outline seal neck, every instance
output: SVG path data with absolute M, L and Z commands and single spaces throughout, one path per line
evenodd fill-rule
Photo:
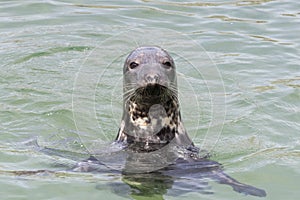
M 173 99 L 169 99 L 168 101 L 162 102 L 159 104 L 142 104 L 138 102 L 130 101 L 125 105 L 122 123 L 117 139 L 118 142 L 122 142 L 126 144 L 131 150 L 143 152 L 143 151 L 147 151 L 147 152 L 159 149 L 173 140 L 178 132 L 178 125 L 181 124 L 181 120 L 178 102 Z

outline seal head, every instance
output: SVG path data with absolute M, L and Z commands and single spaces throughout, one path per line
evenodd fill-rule
M 192 142 L 187 135 L 181 120 L 178 98 L 176 71 L 175 65 L 171 56 L 164 50 L 158 47 L 140 47 L 130 53 L 125 62 L 123 70 L 123 115 L 120 129 L 116 140 L 125 144 L 130 149 L 139 152 L 147 152 L 156 150 L 168 144 L 174 139 L 177 145 L 187 144 L 191 145 Z

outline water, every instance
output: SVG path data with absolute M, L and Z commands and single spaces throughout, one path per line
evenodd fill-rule
M 180 73 L 182 110 L 186 126 L 198 146 L 208 147 L 212 154 L 212 159 L 222 163 L 227 173 L 242 182 L 264 188 L 268 194 L 267 199 L 295 199 L 299 198 L 300 158 L 300 124 L 299 103 L 300 93 L 299 38 L 300 6 L 299 1 L 250 1 L 185 1 L 134 1 L 127 3 L 119 1 L 106 2 L 92 1 L 88 3 L 81 1 L 4 1 L 0 2 L 0 67 L 0 124 L 1 130 L 0 141 L 0 191 L 1 199 L 56 199 L 85 198 L 96 199 L 103 198 L 116 199 L 125 198 L 119 195 L 126 186 L 118 174 L 80 173 L 65 171 L 76 163 L 72 158 L 83 159 L 87 149 L 96 149 L 101 142 L 107 143 L 115 138 L 117 132 L 122 110 L 119 98 L 121 94 L 121 67 L 126 55 L 135 47 L 145 44 L 160 45 L 170 51 L 175 58 Z M 187 198 L 192 199 L 247 199 L 254 198 L 233 192 L 230 187 L 211 182 L 213 194 L 207 195 L 195 191 L 179 196 L 171 196 L 170 191 L 163 195 L 165 199 Z M 46 154 L 34 148 L 34 140 L 42 147 L 49 147 L 61 150 L 65 157 Z M 55 173 L 30 173 L 31 170 L 53 170 Z M 202 76 L 195 74 L 192 66 L 200 67 Z M 191 104 L 199 103 L 196 110 Z M 154 196 L 162 199 L 162 194 Z M 150 197 L 138 197 L 134 198 L 146 199 Z M 212 121 L 217 123 L 211 126 Z

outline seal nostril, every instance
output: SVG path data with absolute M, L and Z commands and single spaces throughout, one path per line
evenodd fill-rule
M 159 81 L 159 75 L 155 74 L 154 75 L 150 74 L 152 75 L 147 75 L 146 77 L 146 81 L 149 83 L 158 83 Z

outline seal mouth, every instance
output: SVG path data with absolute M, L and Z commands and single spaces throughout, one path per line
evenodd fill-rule
M 134 93 L 131 97 L 130 100 L 132 100 L 138 103 L 154 104 L 161 103 L 165 102 L 171 99 L 177 98 L 177 97 L 176 93 L 167 87 L 159 84 L 147 84 L 146 86 L 142 87 L 136 89 Z
M 136 93 L 143 96 L 144 97 L 156 97 L 161 95 L 165 93 L 166 93 L 167 87 L 157 84 L 148 84 L 144 87 L 141 87 L 137 89 L 136 88 Z

